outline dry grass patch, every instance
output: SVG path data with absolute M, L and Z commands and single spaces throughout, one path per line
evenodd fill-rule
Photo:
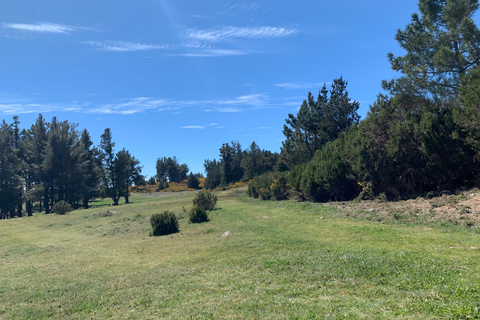
M 410 223 L 455 225 L 463 227 L 469 227 L 478 228 L 480 225 L 480 191 L 476 189 L 471 190 L 452 195 L 446 193 L 440 196 L 432 198 L 422 197 L 414 199 L 398 201 L 382 201 L 378 199 L 374 200 L 341 202 L 331 202 L 320 205 L 327 206 L 332 206 L 341 210 L 340 216 L 355 218 L 365 218 L 372 221 L 383 222 L 395 222 Z

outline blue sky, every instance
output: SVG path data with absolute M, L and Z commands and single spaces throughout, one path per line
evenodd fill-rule
M 309 91 L 317 94 L 321 85 L 341 76 L 349 82 L 348 89 L 351 98 L 361 102 L 360 113 L 363 117 L 381 89 L 381 80 L 396 77 L 386 58 L 388 52 L 402 53 L 394 38 L 396 31 L 409 23 L 411 14 L 417 11 L 417 1 L 353 0 L 326 1 L 320 0 L 273 1 L 185 0 L 3 0 L 0 4 L 0 115 L 10 123 L 12 115 L 19 115 L 23 127 L 29 127 L 41 112 L 49 122 L 53 116 L 79 124 L 79 130 L 86 128 L 97 145 L 105 128 L 111 128 L 117 151 L 125 148 L 141 161 L 146 175 L 154 175 L 156 158 L 174 155 L 194 172 L 203 172 L 203 160 L 217 158 L 222 143 L 238 140 L 245 149 L 254 140 L 263 149 L 280 151 L 283 125 L 288 114 L 296 112 Z

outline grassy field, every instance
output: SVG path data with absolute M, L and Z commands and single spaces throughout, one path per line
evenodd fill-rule
M 95 209 L 73 211 L 65 216 L 47 215 L 0 221 L 0 319 L 188 319 L 480 319 L 480 245 L 480 234 L 474 228 L 374 222 L 363 219 L 348 219 L 336 208 L 307 203 L 283 202 L 262 202 L 229 192 L 219 193 L 218 209 L 210 213 L 210 223 L 190 224 L 183 208 L 191 208 L 193 193 L 152 197 L 134 196 L 131 204 L 111 208 L 100 202 Z M 171 209 L 179 218 L 181 232 L 170 236 L 150 237 L 149 216 Z M 230 235 L 221 237 L 228 230 Z

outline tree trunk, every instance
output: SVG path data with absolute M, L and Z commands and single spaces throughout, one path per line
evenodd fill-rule
M 27 200 L 26 203 L 26 207 L 27 215 L 29 216 L 33 216 L 32 207 L 33 209 L 32 202 L 29 200 Z
M 45 187 L 44 195 L 43 204 L 45 211 L 46 214 L 50 213 L 49 206 L 49 194 L 48 189 L 49 188 Z
M 17 215 L 19 218 L 23 216 L 22 213 L 23 206 L 23 202 L 22 198 L 20 198 L 17 204 Z

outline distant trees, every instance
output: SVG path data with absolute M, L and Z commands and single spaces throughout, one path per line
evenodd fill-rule
M 242 147 L 238 141 L 232 141 L 230 144 L 228 143 L 223 144 L 219 151 L 220 151 L 220 160 L 222 164 L 221 168 L 222 174 L 222 179 L 221 183 L 227 185 L 235 181 L 238 181 L 242 179 L 244 170 L 241 165 L 243 156 L 242 151 Z
M 99 195 L 98 187 L 100 180 L 100 168 L 97 164 L 96 160 L 101 152 L 96 148 L 92 148 L 93 143 L 87 130 L 83 129 L 80 141 L 81 155 L 82 173 L 81 178 L 82 180 L 80 186 L 82 197 L 82 202 L 85 209 L 89 207 L 88 202 Z
M 217 159 L 209 160 L 208 159 L 204 161 L 204 166 L 206 174 L 205 187 L 207 189 L 213 189 L 221 185 L 222 181 L 222 166 L 221 162 L 216 160 Z
M 205 160 L 204 165 L 206 173 L 205 188 L 212 189 L 222 185 L 227 185 L 239 181 L 252 179 L 252 178 L 265 172 L 274 170 L 278 159 L 278 153 L 274 153 L 264 150 L 260 150 L 259 146 L 254 141 L 247 150 L 242 151 L 242 147 L 238 141 L 233 141 L 229 143 L 224 143 L 219 150 L 220 156 L 220 160 Z
M 359 122 L 360 117 L 357 113 L 359 106 L 359 102 L 350 100 L 346 87 L 348 83 L 341 77 L 338 79 L 334 79 L 330 91 L 328 91 L 325 84 L 321 89 L 316 100 L 312 94 L 308 92 L 308 97 L 302 104 L 297 115 L 289 114 L 283 130 L 286 139 L 282 144 L 279 169 L 284 170 L 290 169 L 297 165 L 307 162 L 312 158 L 316 151 L 322 148 L 326 142 L 335 140 L 343 131 Z
M 111 132 L 109 128 L 106 128 L 101 138 L 100 147 L 102 151 L 101 155 L 101 159 L 103 179 L 103 186 L 106 195 L 112 199 L 114 205 L 118 205 L 120 197 L 124 197 L 126 203 L 129 203 L 129 188 L 141 173 L 141 168 L 139 165 L 139 161 L 134 158 L 127 150 L 123 149 L 116 154 L 115 155 L 114 148 L 115 144 L 112 140 Z
M 261 150 L 257 143 L 253 141 L 247 150 L 244 151 L 243 157 L 241 161 L 241 165 L 244 173 L 243 180 L 249 180 L 266 172 L 275 171 L 278 158 L 278 154 L 267 150 Z
M 143 179 L 138 161 L 125 149 L 114 155 L 110 130 L 106 129 L 102 138 L 101 149 L 94 147 L 88 132 L 84 129 L 80 134 L 77 130 L 77 125 L 66 121 L 59 121 L 54 116 L 51 122 L 46 122 L 41 114 L 30 128 L 20 130 L 18 117 L 13 117 L 13 122 L 9 125 L 4 119 L 0 127 L 0 218 L 22 217 L 24 208 L 29 216 L 33 215 L 34 203 L 38 203 L 38 210 L 50 213 L 55 204 L 63 201 L 73 207 L 83 206 L 88 209 L 88 203 L 94 198 L 100 195 L 101 188 L 118 204 L 118 199 L 123 195 L 128 203 L 128 187 L 136 180 Z
M 189 171 L 188 165 L 184 164 L 180 165 L 175 155 L 173 158 L 169 157 L 158 158 L 156 164 L 156 172 L 157 172 L 156 176 L 157 182 L 180 182 L 187 179 L 187 175 Z
M 7 124 L 4 119 L 0 127 L 0 218 L 3 219 L 14 216 L 17 204 L 22 195 L 22 186 L 20 173 L 21 171 L 21 161 L 18 156 L 19 150 L 16 145 L 14 126 L 10 124 Z
M 155 185 L 156 183 L 156 181 L 155 176 L 154 178 L 153 176 L 148 179 L 148 184 L 151 185 Z

